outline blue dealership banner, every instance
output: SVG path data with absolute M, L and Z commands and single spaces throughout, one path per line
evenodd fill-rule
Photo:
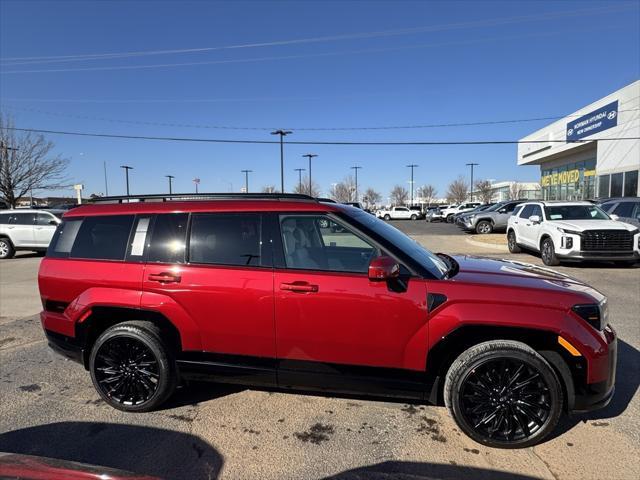
M 617 126 L 618 106 L 618 100 L 611 103 L 568 123 L 566 127 L 566 141 L 577 140 L 613 127 Z

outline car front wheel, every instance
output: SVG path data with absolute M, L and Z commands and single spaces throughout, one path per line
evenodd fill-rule
M 518 245 L 516 240 L 516 236 L 514 231 L 509 231 L 508 235 L 507 233 L 508 248 L 510 252 L 515 254 L 517 253 L 521 253 L 521 249 Z
M 481 234 L 488 234 L 492 233 L 493 229 L 493 228 L 492 224 L 488 221 L 484 220 L 477 223 L 476 228 L 476 233 Z
M 133 412 L 142 412 L 152 410 L 167 400 L 176 388 L 177 376 L 175 362 L 171 353 L 161 338 L 159 330 L 153 323 L 141 321 L 131 321 L 112 326 L 99 336 L 91 351 L 89 368 L 94 387 L 105 402 L 116 409 Z
M 543 357 L 524 343 L 504 340 L 495 340 L 476 345 L 463 352 L 454 362 L 447 373 L 444 390 L 445 403 L 459 427 L 471 438 L 484 445 L 497 448 L 523 448 L 539 443 L 555 428 L 562 412 L 563 391 L 557 376 L 552 368 Z
M 416 214 L 412 214 L 410 218 L 411 218 L 412 222 L 413 221 L 417 220 L 417 216 Z
M 0 238 L 0 259 L 9 259 L 13 257 L 15 253 L 14 247 L 11 242 L 8 238 L 2 237 L 4 238 Z
M 542 242 L 541 251 L 541 256 L 544 264 L 548 266 L 555 266 L 561 264 L 555 253 L 555 249 L 553 241 L 551 238 L 547 238 Z
M 384 216 L 384 220 L 389 221 L 391 218 L 389 214 L 385 214 Z

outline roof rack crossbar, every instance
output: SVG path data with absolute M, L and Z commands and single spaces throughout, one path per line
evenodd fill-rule
M 182 201 L 205 200 L 304 200 L 318 202 L 315 198 L 304 194 L 284 193 L 173 193 L 171 194 L 154 194 L 113 196 L 95 197 L 89 200 L 92 203 L 129 203 L 151 201 Z

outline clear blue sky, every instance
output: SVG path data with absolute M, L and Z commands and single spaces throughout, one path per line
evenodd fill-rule
M 0 97 L 4 112 L 13 114 L 19 127 L 141 135 L 270 140 L 269 131 L 220 129 L 119 123 L 110 119 L 210 126 L 281 127 L 294 129 L 292 140 L 438 140 L 518 139 L 549 122 L 536 122 L 468 127 L 369 131 L 294 131 L 304 127 L 357 127 L 448 123 L 527 118 L 568 113 L 640 78 L 640 14 L 638 2 L 539 1 L 529 2 L 153 2 L 87 1 L 65 2 L 0 1 Z M 175 174 L 175 191 L 193 191 L 192 178 L 202 178 L 201 191 L 224 191 L 244 185 L 241 169 L 253 169 L 249 187 L 254 191 L 267 184 L 279 185 L 279 148 L 275 145 L 241 145 L 121 140 L 54 136 L 57 152 L 71 159 L 70 178 L 87 186 L 85 193 L 104 192 L 102 161 L 107 161 L 110 194 L 124 193 L 124 174 L 117 166 L 126 163 L 136 168 L 130 173 L 133 193 L 165 191 L 165 174 Z M 448 183 L 462 173 L 468 176 L 467 162 L 477 162 L 476 178 L 538 180 L 537 167 L 516 167 L 516 146 L 442 146 L 436 147 L 286 146 L 286 188 L 291 190 L 298 178 L 294 168 L 306 167 L 305 152 L 317 153 L 313 174 L 324 191 L 350 173 L 349 166 L 361 165 L 360 186 L 377 188 L 386 198 L 394 184 L 408 185 L 409 163 L 417 163 L 416 185 L 431 183 L 443 194 Z M 34 60 L 7 60 L 12 58 L 100 54 L 232 46 L 282 41 L 280 45 L 51 63 L 26 63 Z M 291 43 L 286 41 L 386 31 L 397 30 L 397 35 L 365 35 L 312 42 Z M 172 66 L 154 68 L 127 68 L 160 64 Z M 197 66 L 174 64 L 208 62 Z

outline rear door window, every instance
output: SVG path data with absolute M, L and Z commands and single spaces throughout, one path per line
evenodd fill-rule
M 42 212 L 37 214 L 35 221 L 35 225 L 41 225 L 39 226 L 48 225 L 57 225 L 58 222 L 57 222 L 55 217 L 51 214 L 47 213 L 42 213 Z
M 150 241 L 147 262 L 178 263 L 185 263 L 186 238 L 188 219 L 188 214 L 184 213 L 178 213 L 176 214 L 161 214 L 156 216 Z M 139 223 L 132 244 L 132 253 L 142 254 L 141 251 L 144 245 L 144 238 L 146 238 L 145 225 Z
M 69 256 L 73 258 L 112 260 L 124 260 L 130 234 L 134 221 L 134 215 L 115 215 L 111 216 L 104 216 L 86 217 L 83 221 L 78 232 Z
M 633 214 L 635 203 L 633 202 L 623 202 L 625 201 L 619 203 L 613 211 L 613 215 L 614 214 L 620 217 L 631 218 Z

